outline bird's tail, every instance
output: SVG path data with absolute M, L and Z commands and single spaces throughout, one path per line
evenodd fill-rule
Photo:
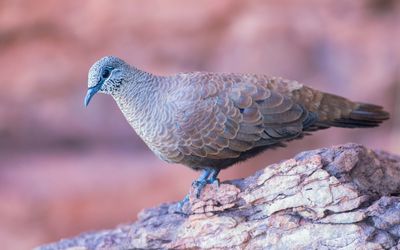
M 353 102 L 345 98 L 331 94 L 323 93 L 321 101 L 317 111 L 319 118 L 317 124 L 322 127 L 328 127 L 332 126 L 336 127 L 357 128 L 375 127 L 390 117 L 388 112 L 384 111 L 382 107 L 377 105 L 358 102 Z

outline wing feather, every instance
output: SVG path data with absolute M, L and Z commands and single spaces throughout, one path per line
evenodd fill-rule
M 269 82 L 269 78 L 252 75 L 222 74 L 200 74 L 188 75 L 188 85 L 178 90 L 180 99 L 174 101 L 176 108 L 174 120 L 176 124 L 175 134 L 176 146 L 181 155 L 175 156 L 180 159 L 185 156 L 206 157 L 212 159 L 219 159 L 236 158 L 242 153 L 259 146 L 272 145 L 294 138 L 302 134 L 304 123 L 311 126 L 313 122 L 307 110 L 288 95 L 279 91 L 276 87 Z M 201 94 L 194 94 L 196 91 Z

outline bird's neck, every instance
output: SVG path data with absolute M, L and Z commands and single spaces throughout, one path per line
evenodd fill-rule
M 132 73 L 132 77 L 123 84 L 118 92 L 112 95 L 117 103 L 120 109 L 129 123 L 141 137 L 145 136 L 144 133 L 146 121 L 157 115 L 157 105 L 161 99 L 162 92 L 161 77 L 137 69 L 133 69 Z

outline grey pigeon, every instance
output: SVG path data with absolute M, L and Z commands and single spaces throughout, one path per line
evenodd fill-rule
M 88 90 L 85 100 L 86 107 L 97 92 L 108 94 L 112 96 L 129 123 L 146 144 L 159 158 L 170 163 L 179 163 L 203 172 L 200 178 L 193 183 L 198 197 L 202 189 L 208 183 L 218 182 L 217 176 L 220 170 L 256 155 L 269 148 L 284 146 L 287 141 L 300 138 L 314 131 L 331 127 L 360 128 L 376 127 L 390 115 L 377 105 L 355 102 L 342 97 L 318 91 L 300 83 L 266 75 L 198 72 L 180 73 L 170 76 L 157 76 L 131 66 L 117 57 L 108 56 L 99 60 L 91 67 L 88 77 Z

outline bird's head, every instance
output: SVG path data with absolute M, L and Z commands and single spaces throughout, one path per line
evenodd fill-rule
M 84 105 L 87 107 L 91 99 L 97 92 L 108 94 L 112 94 L 116 92 L 121 86 L 128 76 L 130 69 L 130 65 L 118 58 L 113 56 L 107 56 L 102 58 L 93 64 L 89 71 L 88 78 L 88 90 L 84 100 Z

